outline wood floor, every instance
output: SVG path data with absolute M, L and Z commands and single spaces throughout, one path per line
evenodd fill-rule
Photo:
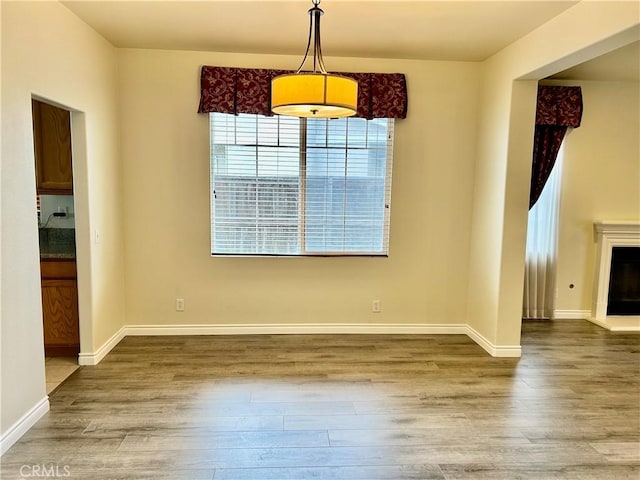
M 279 480 L 292 479 L 370 480 L 387 479 L 520 479 L 640 479 L 640 335 L 612 333 L 584 321 L 544 322 L 528 321 L 523 324 L 522 359 L 494 359 L 465 336 L 359 335 L 144 337 L 126 337 L 97 367 L 81 367 L 51 395 L 51 411 L 2 457 L 1 479 L 24 478 L 35 466 L 56 467 L 60 477 L 79 479 Z

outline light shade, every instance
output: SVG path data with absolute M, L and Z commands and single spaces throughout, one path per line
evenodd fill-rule
M 283 75 L 273 78 L 271 85 L 271 105 L 273 113 L 281 115 L 286 115 L 299 117 L 328 118 L 346 117 L 355 115 L 357 110 L 358 84 L 356 80 L 342 76 L 324 73 L 312 73 L 303 72 Z

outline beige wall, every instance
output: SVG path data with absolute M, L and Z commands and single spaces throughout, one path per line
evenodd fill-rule
M 500 349 L 520 344 L 520 335 L 527 211 L 536 94 L 535 81 L 636 40 L 640 34 L 637 4 L 633 2 L 580 2 L 484 62 L 481 98 L 481 118 L 479 125 L 473 205 L 468 304 L 468 324 Z
M 552 82 L 556 84 L 577 85 L 582 87 L 584 110 L 581 126 L 568 134 L 564 142 L 564 156 L 559 225 L 556 311 L 575 313 L 591 310 L 594 281 L 595 249 L 593 222 L 597 220 L 627 220 L 640 221 L 640 123 L 639 84 L 631 82 L 616 82 L 575 81 L 571 82 Z M 576 286 L 572 289 L 568 288 L 570 283 Z
M 281 323 L 338 324 L 388 323 L 457 324 L 465 323 L 469 233 L 478 95 L 478 65 L 471 63 L 403 61 L 364 59 L 326 59 L 331 70 L 404 72 L 407 76 L 410 105 L 407 119 L 396 121 L 389 258 L 210 258 L 209 157 L 208 116 L 196 114 L 199 97 L 199 72 L 201 64 L 288 68 L 297 63 L 298 57 L 136 50 L 123 50 L 120 57 L 120 101 L 125 189 L 127 308 L 128 323 L 145 325 L 192 324 L 277 324 Z M 175 297 L 184 297 L 186 308 L 181 314 L 175 311 Z M 372 299 L 381 299 L 382 313 L 371 313 Z
M 74 159 L 82 351 L 93 353 L 123 325 L 319 323 L 384 323 L 469 324 L 497 346 L 519 345 L 522 278 L 535 80 L 627 43 L 638 36 L 637 4 L 581 2 L 480 65 L 467 63 L 365 59 L 326 59 L 331 70 L 400 71 L 407 74 L 410 99 L 408 119 L 396 123 L 390 258 L 241 258 L 209 258 L 209 173 L 207 116 L 196 115 L 200 64 L 287 68 L 297 65 L 298 57 L 131 50 L 117 51 L 60 4 L 49 2 L 2 2 L 2 278 L 1 427 L 2 434 L 45 397 L 30 101 L 33 94 L 73 109 Z M 174 302 L 177 296 L 186 298 L 186 312 L 175 313 Z M 382 300 L 382 314 L 370 313 L 372 299 Z M 101 244 L 93 241 L 95 231 L 100 232 Z
M 20 418 L 45 397 L 45 391 L 37 225 L 35 210 L 35 184 L 31 108 L 32 95 L 47 99 L 73 110 L 74 170 L 82 350 L 92 352 L 118 330 L 124 321 L 124 271 L 122 259 L 121 176 L 118 156 L 116 82 L 116 50 L 60 4 L 48 2 L 2 2 L 2 209 L 1 430 L 3 434 Z M 90 232 L 95 229 L 102 231 L 102 242 L 98 245 L 92 244 Z

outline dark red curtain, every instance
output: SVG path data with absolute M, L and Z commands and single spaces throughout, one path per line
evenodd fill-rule
M 203 113 L 217 112 L 234 114 L 243 113 L 266 115 L 272 115 L 270 102 L 271 96 L 271 79 L 275 76 L 291 72 L 281 70 L 207 66 L 203 66 L 201 72 L 201 94 L 198 112 Z M 369 119 L 376 118 L 406 118 L 408 100 L 405 74 L 394 73 L 390 74 L 378 73 L 339 73 L 358 81 L 358 103 L 356 116 Z
M 546 86 L 540 86 L 538 89 L 535 132 L 534 139 L 529 209 L 533 207 L 537 201 L 546 183 L 555 163 L 559 150 L 568 127 L 576 128 L 580 125 L 583 107 L 580 87 Z

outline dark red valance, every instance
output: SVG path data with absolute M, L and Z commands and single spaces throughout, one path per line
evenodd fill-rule
M 270 102 L 271 96 L 271 81 L 274 76 L 292 72 L 281 70 L 207 66 L 203 66 L 201 72 L 201 95 L 198 113 L 218 112 L 235 114 L 244 113 L 266 115 L 272 115 Z M 407 88 L 404 74 L 394 73 L 390 74 L 378 73 L 339 73 L 358 81 L 358 104 L 356 116 L 369 119 L 376 118 L 406 118 L 407 110 Z
M 581 87 L 547 86 L 538 86 L 536 121 L 535 125 L 529 209 L 533 207 L 541 194 L 553 168 L 565 134 L 569 127 L 576 128 L 580 126 L 583 108 L 581 91 Z
M 539 86 L 537 100 L 536 121 L 536 125 L 550 125 L 570 127 L 575 128 L 580 126 L 583 108 L 581 91 L 581 87 L 551 86 Z

